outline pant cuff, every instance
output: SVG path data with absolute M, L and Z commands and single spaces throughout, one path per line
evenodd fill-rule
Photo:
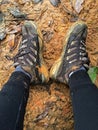
M 78 88 L 81 87 L 86 86 L 88 84 L 92 84 L 92 82 L 88 74 L 85 70 L 80 70 L 76 72 L 75 72 L 70 76 L 68 84 L 70 88 L 70 89 L 74 89 L 78 87 Z

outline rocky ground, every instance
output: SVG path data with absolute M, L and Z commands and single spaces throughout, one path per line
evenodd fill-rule
M 15 18 L 9 13 L 8 8 L 13 7 L 19 7 L 23 12 L 27 14 L 27 18 L 33 20 L 38 24 L 40 29 L 42 32 L 44 40 L 44 45 L 43 56 L 48 67 L 49 71 L 52 65 L 53 65 L 54 61 L 58 59 L 62 50 L 63 41 L 65 36 L 68 29 L 75 21 L 80 20 L 81 20 L 87 23 L 88 27 L 87 48 L 91 63 L 90 66 L 98 66 L 98 1 L 96 0 L 89 0 L 84 2 L 82 11 L 78 14 L 72 9 L 72 6 L 69 0 L 61 0 L 61 2 L 58 7 L 54 7 L 54 6 L 50 4 L 49 0 L 45 0 L 41 3 L 35 4 L 30 0 L 15 0 L 9 1 L 5 0 L 4 3 L 2 3 L 0 7 L 2 11 L 5 15 L 5 20 L 7 35 L 6 39 L 0 42 L 0 79 L 1 77 L 0 84 L 0 88 L 2 88 L 2 86 L 8 79 L 14 69 L 11 65 L 13 63 L 4 57 L 7 55 L 13 56 L 17 53 L 17 49 L 19 44 L 19 40 L 21 36 L 21 26 L 25 20 L 17 19 Z M 35 86 L 31 85 L 30 93 L 26 110 L 25 118 L 24 123 L 24 130 L 73 130 L 74 121 L 73 120 L 72 106 L 71 102 L 69 89 L 66 85 L 54 82 L 52 82 L 45 86 L 41 86 L 39 85 Z M 97 85 L 97 80 L 96 83 Z

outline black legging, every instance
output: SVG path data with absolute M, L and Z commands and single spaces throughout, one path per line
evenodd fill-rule
M 23 124 L 25 109 L 26 106 L 29 93 L 29 89 L 30 81 L 29 77 L 24 74 L 25 73 L 19 72 L 14 72 L 11 76 L 7 83 L 3 86 L 3 88 L 0 93 L 0 130 L 23 130 Z
M 14 72 L 11 76 L 7 83 L 3 86 L 3 88 L 0 93 L 0 130 L 22 130 L 23 128 L 23 124 L 25 109 L 26 106 L 29 93 L 29 89 L 30 81 L 29 77 L 24 74 L 25 73 L 19 72 Z M 74 118 L 75 124 L 75 130 L 98 130 L 98 90 L 95 85 L 93 85 L 87 73 L 83 70 L 82 70 L 75 73 L 70 77 L 69 84 L 71 92 L 72 101 L 73 105 Z
M 75 130 L 98 130 L 98 88 L 93 84 L 92 83 L 87 73 L 88 72 L 86 72 L 82 70 L 83 71 L 79 71 L 75 73 L 70 77 L 69 84 L 71 92 L 72 102 L 73 106 L 74 118 L 75 126 Z

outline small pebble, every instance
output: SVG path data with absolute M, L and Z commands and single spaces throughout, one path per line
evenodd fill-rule
M 62 2 L 59 0 L 50 0 L 50 3 L 54 6 L 58 6 L 59 2 L 60 3 Z
M 34 0 L 32 1 L 36 4 L 42 1 L 43 0 Z

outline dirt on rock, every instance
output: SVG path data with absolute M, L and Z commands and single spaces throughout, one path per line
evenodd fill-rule
M 2 12 L 3 12 L 5 16 L 5 20 L 7 35 L 6 39 L 0 42 L 0 79 L 1 77 L 0 84 L 0 88 L 2 88 L 3 84 L 7 81 L 14 69 L 12 66 L 12 61 L 7 60 L 6 55 L 10 55 L 12 58 L 17 52 L 19 44 L 19 40 L 21 37 L 21 26 L 24 22 L 26 20 L 14 18 L 10 13 L 9 14 L 8 8 L 13 7 L 18 7 L 22 10 L 21 11 L 27 14 L 27 19 L 34 20 L 38 25 L 43 35 L 44 43 L 43 56 L 46 63 L 49 71 L 53 64 L 57 59 L 58 59 L 61 53 L 64 39 L 65 36 L 67 31 L 70 27 L 75 21 L 80 20 L 85 21 L 88 26 L 87 49 L 89 56 L 91 61 L 90 66 L 98 66 L 98 1 L 96 0 L 89 0 L 84 2 L 82 6 L 83 6 L 83 8 L 80 13 L 81 14 L 77 14 L 73 9 L 69 0 L 61 0 L 61 2 L 58 7 L 54 7 L 49 1 L 50 0 L 44 0 L 38 4 L 34 4 L 31 0 L 11 0 L 11 2 L 8 0 L 3 0 L 5 1 L 1 2 L 0 8 Z M 69 88 L 68 86 L 60 83 L 53 82 L 49 82 L 49 84 L 47 85 L 35 85 L 37 86 L 32 85 L 30 91 L 29 97 L 26 109 L 25 117 L 24 122 L 24 130 L 72 130 L 74 129 L 74 125 L 72 107 Z M 98 85 L 97 80 L 96 83 Z

